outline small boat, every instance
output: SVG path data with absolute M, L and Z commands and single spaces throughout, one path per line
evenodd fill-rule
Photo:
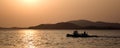
M 67 34 L 66 37 L 99 37 L 96 35 L 89 35 L 85 32 L 80 34 L 76 31 L 74 31 L 73 34 Z

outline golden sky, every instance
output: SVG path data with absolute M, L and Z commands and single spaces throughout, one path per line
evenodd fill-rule
M 120 0 L 0 0 L 0 26 L 3 27 L 25 27 L 32 26 L 40 24 L 50 23 L 54 23 L 67 21 L 74 20 L 88 20 L 97 21 L 114 22 L 119 22 L 120 24 Z

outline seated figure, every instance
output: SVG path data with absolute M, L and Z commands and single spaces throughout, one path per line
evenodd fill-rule
M 84 31 L 85 32 L 81 35 L 84 36 L 88 36 L 88 34 Z
M 76 35 L 78 34 L 78 31 L 74 31 L 73 34 Z

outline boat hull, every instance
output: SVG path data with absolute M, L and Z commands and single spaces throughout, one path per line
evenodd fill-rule
M 67 34 L 66 37 L 99 37 L 95 35 L 86 35 L 88 36 L 81 35 L 77 35 Z

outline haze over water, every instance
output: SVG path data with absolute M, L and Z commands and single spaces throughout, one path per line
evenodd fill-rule
M 39 24 L 54 23 L 67 21 L 76 20 L 86 20 L 97 21 L 114 22 L 120 23 L 120 0 L 0 0 L 0 27 L 25 27 L 39 25 Z
M 90 35 L 94 35 L 103 36 L 105 37 L 97 37 L 83 38 L 76 38 L 66 37 L 66 34 L 69 34 L 67 33 L 72 34 L 73 32 L 73 30 L 42 30 L 26 29 L 20 29 L 18 30 L 0 30 L 0 48 L 119 48 L 120 46 L 120 30 L 86 30 Z M 81 33 L 85 30 L 79 30 L 79 33 Z M 106 37 L 107 36 L 112 36 L 110 37 Z
M 39 30 L 40 28 L 43 29 L 79 29 L 89 29 L 120 29 L 120 0 L 0 0 L 0 48 L 120 48 L 120 30 L 85 30 L 91 35 L 97 35 L 101 37 L 82 38 L 78 38 L 66 37 L 66 34 L 72 34 L 74 30 Z M 69 21 L 73 21 L 76 20 L 81 20 L 86 22 L 80 23 L 82 22 L 69 23 L 67 22 Z M 79 33 L 84 32 L 84 30 L 79 30 Z M 24 27 L 27 28 L 33 28 L 31 29 L 23 29 Z M 47 23 L 48 26 L 46 26 Z M 85 21 L 88 20 L 87 22 Z M 67 23 L 65 23 L 66 21 Z M 94 22 L 91 22 L 92 21 Z M 45 24 L 45 27 L 44 25 Z M 94 25 L 96 26 L 93 26 Z M 18 29 L 19 28 L 21 29 Z

